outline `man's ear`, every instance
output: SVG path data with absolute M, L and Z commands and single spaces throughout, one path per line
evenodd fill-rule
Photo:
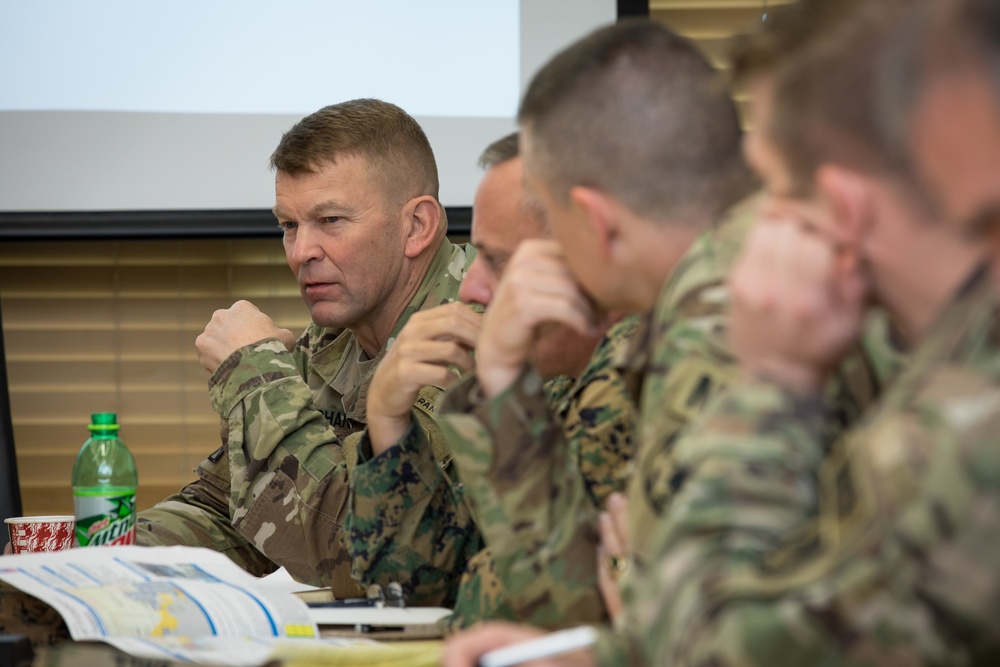
M 609 259 L 619 238 L 618 220 L 615 215 L 613 202 L 608 195 L 598 190 L 582 186 L 575 186 L 570 191 L 571 205 L 582 211 L 587 222 L 588 231 L 593 234 L 597 242 L 599 255 Z
M 412 199 L 406 203 L 403 212 L 406 235 L 404 254 L 407 258 L 412 259 L 418 256 L 426 250 L 438 236 L 442 218 L 441 208 L 439 203 L 432 197 L 425 195 Z
M 833 232 L 840 243 L 852 248 L 859 248 L 870 232 L 874 219 L 871 192 L 865 180 L 854 171 L 835 165 L 823 165 L 818 170 L 816 176 L 816 186 L 823 201 L 825 201 L 833 218 L 834 226 Z

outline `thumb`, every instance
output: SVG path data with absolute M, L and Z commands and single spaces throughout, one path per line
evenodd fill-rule
M 835 282 L 833 298 L 837 300 L 839 306 L 850 312 L 860 314 L 864 309 L 867 300 L 869 289 L 869 282 L 860 267 L 855 267 L 853 270 L 842 272 Z
M 289 351 L 293 350 L 297 339 L 294 333 L 286 329 L 280 329 L 278 336 L 281 341 Z

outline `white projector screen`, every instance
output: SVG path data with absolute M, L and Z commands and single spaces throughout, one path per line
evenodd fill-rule
M 615 0 L 382 0 L 373 3 L 354 0 L 33 0 L 0 3 L 0 213 L 67 212 L 265 210 L 273 206 L 273 176 L 266 164 L 282 133 L 301 117 L 325 105 L 359 97 L 376 97 L 399 104 L 418 119 L 430 138 L 439 163 L 442 202 L 449 207 L 469 207 L 481 174 L 475 164 L 482 147 L 516 127 L 514 117 L 521 92 L 537 68 L 556 51 L 585 33 L 616 18 Z

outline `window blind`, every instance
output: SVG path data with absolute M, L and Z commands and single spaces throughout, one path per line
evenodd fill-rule
M 226 308 L 239 299 L 251 300 L 280 325 L 299 334 L 307 325 L 309 317 L 278 238 L 237 241 L 171 241 L 6 243 L 0 250 L 0 285 L 13 427 L 25 513 L 71 513 L 70 477 L 75 455 L 87 437 L 91 412 L 118 412 L 122 437 L 136 458 L 140 482 L 138 501 L 141 508 L 150 506 L 193 478 L 192 469 L 219 445 L 219 421 L 208 400 L 207 373 L 198 362 L 193 343 L 216 309 Z
M 729 51 L 735 36 L 751 32 L 766 20 L 769 10 L 794 0 L 650 0 L 650 15 L 652 19 L 662 22 L 677 32 L 695 41 L 714 65 L 722 71 L 728 70 Z M 742 115 L 746 118 L 747 94 L 742 90 L 735 90 L 734 98 L 740 107 Z

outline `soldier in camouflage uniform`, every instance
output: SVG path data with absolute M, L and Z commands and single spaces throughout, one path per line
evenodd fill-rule
M 596 514 L 587 504 L 579 482 L 566 474 L 566 450 L 544 407 L 531 372 L 524 372 L 492 401 L 479 398 L 491 393 L 482 381 L 486 335 L 477 362 L 479 387 L 448 393 L 439 419 L 447 433 L 466 486 L 480 513 L 480 524 L 494 550 L 508 594 L 520 620 L 551 627 L 607 618 L 597 585 Z M 646 266 L 627 262 L 618 278 L 650 300 L 636 307 L 617 294 L 606 297 L 609 304 L 640 309 L 655 306 L 630 352 L 617 362 L 634 393 L 641 389 L 638 464 L 629 488 L 635 550 L 644 550 L 643 538 L 666 512 L 676 478 L 672 455 L 673 441 L 713 394 L 733 378 L 736 368 L 725 337 L 726 275 L 756 214 L 759 202 L 751 196 L 730 207 L 700 201 L 701 210 L 710 212 L 701 221 L 668 217 L 674 194 L 666 187 L 646 193 L 647 225 L 661 237 L 662 253 L 649 253 Z M 628 44 L 640 44 L 636 58 L 662 58 L 665 68 L 687 69 L 673 80 L 652 67 L 656 90 L 641 100 L 645 109 L 677 104 L 678 99 L 696 100 L 685 119 L 665 119 L 659 128 L 645 127 L 637 141 L 670 149 L 680 146 L 676 155 L 650 157 L 649 164 L 632 159 L 638 173 L 674 160 L 689 164 L 697 145 L 684 144 L 701 129 L 702 150 L 724 163 L 717 171 L 706 170 L 706 183 L 685 184 L 694 192 L 710 190 L 716 203 L 740 199 L 750 184 L 740 160 L 740 134 L 731 100 L 716 89 L 712 70 L 699 55 L 663 28 L 649 24 L 608 29 L 559 57 L 543 73 L 547 81 L 533 85 L 524 101 L 530 121 L 525 125 L 530 137 L 553 131 L 547 126 L 535 132 L 536 122 L 567 127 L 564 118 L 535 121 L 531 107 L 556 76 L 567 76 L 592 53 L 624 55 Z M 854 420 L 880 389 L 882 379 L 869 351 L 859 348 L 830 381 L 826 404 L 835 416 L 830 426 L 840 428 Z M 586 108 L 589 94 L 616 96 L 601 82 L 587 81 L 577 93 L 565 93 L 565 110 Z M 577 145 L 590 139 L 560 137 L 560 145 Z M 621 179 L 630 183 L 639 177 L 622 165 Z M 620 127 L 623 121 L 604 119 L 602 125 Z M 623 151 L 632 157 L 643 153 L 638 149 Z M 690 213 L 678 205 L 672 215 Z M 871 338 L 885 347 L 881 333 Z M 557 141 L 546 136 L 546 149 Z M 620 193 L 631 187 L 617 182 Z M 608 156 L 610 148 L 594 153 Z M 593 181 L 589 173 L 581 181 Z
M 265 574 L 281 564 L 300 581 L 331 586 L 336 596 L 357 594 L 340 534 L 348 496 L 347 458 L 366 421 L 366 396 L 374 370 L 411 314 L 453 301 L 474 252 L 447 242 L 445 214 L 437 200 L 438 187 L 436 167 L 429 143 L 417 123 L 397 106 L 374 100 L 354 100 L 323 109 L 303 119 L 283 137 L 270 162 L 276 173 L 276 209 L 289 262 L 314 321 L 297 341 L 246 301 L 217 312 L 197 343 L 201 362 L 212 374 L 209 383 L 212 403 L 222 418 L 222 446 L 198 468 L 199 479 L 139 516 L 138 543 L 149 545 L 188 544 L 217 549 L 254 574 Z M 430 425 L 441 388 L 423 388 L 414 406 L 417 419 Z
M 411 351 L 399 355 L 398 372 L 389 356 L 377 372 L 369 396 L 369 428 L 359 446 L 359 462 L 352 472 L 351 509 L 346 520 L 357 579 L 366 583 L 400 580 L 411 604 L 455 604 L 451 624 L 468 624 L 485 618 L 510 617 L 501 582 L 493 575 L 493 559 L 476 529 L 474 509 L 468 506 L 453 467 L 439 465 L 427 443 L 428 431 L 408 419 L 407 396 L 446 365 L 462 363 L 461 350 L 440 342 L 443 337 L 461 337 L 467 349 L 476 342 L 456 332 L 465 326 L 448 313 L 437 322 L 413 320 L 404 331 L 390 356 L 410 345 Z M 553 409 L 567 438 L 575 444 L 574 464 L 580 470 L 593 503 L 600 505 L 611 491 L 622 488 L 632 456 L 633 403 L 611 360 L 625 347 L 637 323 L 632 317 L 612 325 L 602 337 L 604 327 L 584 333 L 557 326 L 533 342 L 532 351 L 548 405 Z M 539 213 L 523 204 L 521 166 L 516 133 L 490 145 L 479 163 L 488 170 L 477 192 L 474 209 L 473 240 L 480 250 L 462 285 L 460 296 L 468 304 L 490 305 L 500 273 L 521 240 L 548 235 Z M 377 426 L 382 420 L 375 415 L 398 410 L 401 423 L 384 435 Z M 399 406 L 387 410 L 378 388 L 383 384 L 394 393 Z M 404 340 L 417 327 L 421 333 Z
M 624 654 L 643 654 L 642 664 L 783 665 L 812 664 L 915 665 L 995 664 L 1000 656 L 998 576 L 1000 469 L 997 464 L 1000 405 L 998 289 L 988 267 L 977 268 L 928 327 L 908 327 L 922 338 L 907 367 L 865 422 L 824 453 L 816 432 L 822 423 L 807 378 L 821 376 L 828 356 L 835 356 L 854 304 L 827 300 L 838 279 L 791 263 L 782 283 L 804 286 L 788 295 L 796 309 L 818 308 L 788 325 L 760 327 L 761 316 L 782 323 L 782 310 L 764 312 L 754 306 L 753 291 L 736 301 L 745 308 L 745 331 L 773 341 L 822 340 L 815 348 L 786 343 L 777 355 L 758 342 L 746 345 L 747 380 L 723 399 L 683 446 L 689 476 L 671 519 L 657 535 L 656 557 L 635 573 L 643 579 L 623 625 L 638 623 L 632 642 L 602 645 L 601 664 L 622 664 Z M 853 105 L 876 94 L 876 79 L 869 73 L 881 47 L 913 9 L 913 2 L 863 2 L 844 17 L 825 18 L 824 40 L 794 59 L 797 66 L 774 76 L 773 119 L 786 110 L 797 86 L 820 71 L 838 71 L 849 82 Z M 949 81 L 929 118 L 943 135 L 916 145 L 929 168 L 965 194 L 986 165 L 997 170 L 1000 129 L 998 99 L 955 98 L 955 81 Z M 894 278 L 907 284 L 911 307 L 922 301 L 920 291 L 949 283 L 946 273 L 963 266 L 940 224 L 919 220 L 910 230 L 911 240 L 894 248 L 910 274 Z M 848 93 L 845 83 L 820 78 L 823 93 L 793 107 L 799 123 L 815 117 L 851 118 L 834 100 Z M 926 318 L 926 309 L 905 311 L 905 301 L 890 298 L 888 266 L 871 261 L 872 289 L 902 322 Z M 768 266 L 781 264 L 762 241 L 735 279 L 766 284 Z M 775 15 L 777 38 L 799 39 L 806 20 L 816 23 L 815 10 L 802 10 L 801 17 Z M 1000 11 L 982 2 L 975 26 L 1000 29 Z M 785 243 L 791 254 L 816 256 L 807 237 Z M 950 126 L 959 115 L 989 123 L 961 129 L 959 142 Z M 760 372 L 767 355 L 785 361 L 787 370 Z M 752 455 L 739 460 L 724 450 L 737 439 Z M 987 175 L 991 192 L 986 211 L 1000 198 L 1000 180 Z M 983 219 L 962 215 L 958 197 L 947 207 L 958 220 Z M 869 136 L 875 136 L 874 119 L 867 119 Z M 710 510 L 716 517 L 711 526 L 703 519 Z M 782 537 L 786 525 L 800 526 Z
M 675 445 L 676 492 L 669 515 L 656 528 L 625 587 L 625 614 L 615 629 L 602 630 L 595 652 L 577 655 L 575 664 L 766 665 L 843 664 L 991 664 L 998 654 L 995 556 L 1000 526 L 996 506 L 995 435 L 1000 416 L 996 378 L 997 292 L 986 268 L 974 268 L 980 255 L 929 218 L 907 172 L 897 171 L 875 123 L 876 64 L 888 34 L 910 6 L 890 0 L 866 0 L 851 7 L 839 0 L 780 11 L 771 16 L 752 65 L 755 125 L 762 129 L 746 151 L 773 193 L 789 193 L 797 180 L 804 206 L 782 207 L 782 218 L 756 228 L 732 276 L 730 335 L 743 374 Z M 920 340 L 911 360 L 876 408 L 849 434 L 830 445 L 823 432 L 829 420 L 818 391 L 829 372 L 860 333 L 866 300 L 873 297 L 884 305 L 907 341 Z M 452 646 L 450 664 L 463 664 L 483 650 L 530 635 L 517 627 L 497 627 Z M 811 146 L 797 141 L 806 127 L 813 130 Z M 906 239 L 883 254 L 885 238 Z M 797 129 L 775 122 L 794 117 Z M 821 39 L 802 38 L 822 29 Z M 814 134 L 820 121 L 828 134 Z M 823 215 L 819 198 L 832 208 Z

